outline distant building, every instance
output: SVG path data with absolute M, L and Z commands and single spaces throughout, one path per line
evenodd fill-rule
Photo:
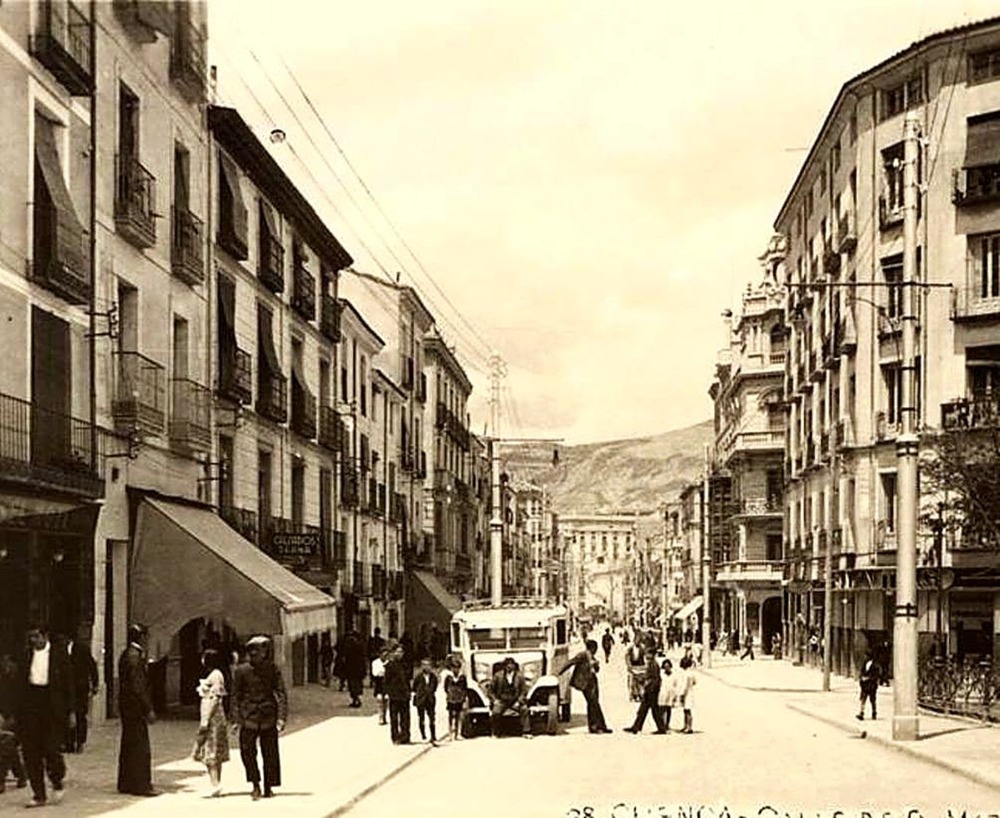
M 586 514 L 567 513 L 559 516 L 559 532 L 571 557 L 566 561 L 573 574 L 569 578 L 570 595 L 578 612 L 594 607 L 601 607 L 609 614 L 624 618 L 628 615 L 626 587 L 629 585 L 637 534 L 636 518 L 632 515 Z

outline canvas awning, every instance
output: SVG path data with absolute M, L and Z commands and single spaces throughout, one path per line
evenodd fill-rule
M 680 610 L 673 614 L 673 618 L 683 620 L 687 618 L 700 609 L 703 603 L 703 596 L 696 596 L 682 607 Z
M 261 306 L 258 309 L 258 340 L 261 352 L 261 363 L 266 366 L 270 373 L 279 376 L 283 374 L 281 364 L 275 348 L 272 332 L 272 314 L 270 310 Z
M 408 629 L 412 624 L 414 632 L 421 623 L 436 623 L 440 629 L 446 632 L 450 625 L 452 615 L 462 607 L 461 601 L 447 590 L 435 575 L 427 571 L 415 570 L 408 573 L 412 580 L 407 590 L 406 606 Z
M 132 606 L 130 618 L 149 627 L 151 651 L 160 656 L 167 651 L 175 634 L 190 620 L 201 617 L 227 623 L 242 636 L 259 633 L 297 638 L 307 634 L 336 628 L 335 600 L 287 570 L 227 525 L 212 510 L 146 497 L 138 509 L 130 579 Z

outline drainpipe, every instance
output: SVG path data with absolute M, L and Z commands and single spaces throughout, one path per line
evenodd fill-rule
M 90 3 L 90 57 L 89 68 L 91 79 L 90 104 L 90 154 L 89 161 L 90 183 L 90 229 L 89 256 L 91 271 L 91 282 L 89 298 L 89 325 L 88 336 L 89 370 L 90 450 L 90 467 L 96 474 L 98 453 L 97 413 L 96 350 L 96 324 L 97 236 L 97 113 L 96 4 Z

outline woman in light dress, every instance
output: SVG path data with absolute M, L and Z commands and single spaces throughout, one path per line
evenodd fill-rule
M 685 656 L 680 663 L 677 685 L 678 700 L 684 711 L 684 726 L 681 732 L 687 734 L 693 733 L 693 689 L 697 681 L 693 671 L 694 660 L 689 656 Z
M 657 703 L 660 713 L 664 733 L 669 732 L 672 709 L 677 703 L 678 697 L 678 686 L 679 676 L 673 672 L 673 665 L 670 659 L 664 659 L 661 664 L 662 678 Z
M 222 764 L 229 760 L 228 723 L 223 701 L 227 695 L 224 667 L 225 658 L 221 652 L 209 648 L 203 654 L 202 663 L 206 676 L 200 680 L 197 690 L 201 699 L 200 708 L 200 723 L 193 757 L 197 761 L 204 763 L 208 772 L 212 788 L 209 794 L 213 797 L 218 797 L 221 793 L 221 776 Z

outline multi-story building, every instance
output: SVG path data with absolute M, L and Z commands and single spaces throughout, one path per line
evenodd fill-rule
M 473 514 L 474 547 L 473 560 L 473 580 L 472 597 L 478 599 L 484 599 L 489 597 L 492 591 L 491 575 L 490 532 L 490 521 L 492 517 L 491 442 L 474 434 L 470 434 L 470 484 L 475 500 Z
M 636 543 L 636 517 L 628 514 L 588 514 L 566 513 L 559 516 L 559 532 L 569 545 L 574 575 L 570 581 L 571 588 L 575 584 L 580 611 L 594 607 L 602 607 L 608 615 L 626 616 L 626 589 L 633 566 L 633 553 Z
M 434 573 L 456 597 L 473 594 L 473 559 L 475 548 L 475 510 L 477 501 L 471 482 L 471 443 L 466 406 L 472 387 L 467 375 L 452 350 L 437 333 L 433 332 L 424 338 L 424 373 L 428 387 L 428 400 L 435 407 L 433 441 L 428 447 L 428 477 L 423 491 L 433 504 L 433 515 L 429 525 L 425 515 L 424 534 L 432 543 Z
M 833 668 L 851 672 L 867 647 L 879 648 L 892 639 L 897 517 L 896 441 L 902 411 L 902 383 L 903 125 L 904 115 L 916 115 L 924 142 L 915 170 L 918 180 L 916 277 L 933 287 L 917 288 L 917 423 L 923 452 L 932 450 L 937 430 L 968 417 L 971 426 L 987 422 L 979 407 L 993 407 L 1000 352 L 1000 217 L 995 182 L 1000 164 L 996 150 L 1000 101 L 1000 18 L 932 34 L 846 82 L 834 102 L 774 223 L 786 242 L 787 321 L 791 328 L 786 384 L 789 418 L 786 548 L 790 592 L 785 606 L 800 645 L 808 628 L 822 629 L 824 614 L 831 616 Z M 971 656 L 993 655 L 993 623 L 1000 608 L 1000 573 L 994 553 L 960 537 L 949 537 L 939 564 L 950 571 L 951 587 L 943 594 L 925 566 L 918 569 L 918 628 L 922 655 L 939 636 L 949 653 Z M 918 565 L 934 561 L 935 538 L 921 516 Z M 822 580 L 829 546 L 835 590 L 831 612 L 823 612 Z M 937 503 L 923 488 L 922 507 Z
M 732 515 L 719 522 L 728 529 L 728 548 L 721 549 L 713 566 L 712 608 L 721 615 L 712 619 L 712 627 L 721 632 L 751 633 L 757 645 L 769 653 L 775 634 L 783 636 L 781 586 L 783 575 L 782 537 L 784 480 L 783 470 L 785 413 L 783 383 L 785 360 L 784 293 L 775 276 L 777 261 L 766 255 L 764 281 L 742 293 L 742 309 L 734 327 L 731 312 L 724 312 L 726 347 L 720 352 L 710 393 L 715 407 L 715 465 L 731 482 Z
M 680 583 L 679 607 L 672 615 L 674 621 L 682 631 L 695 628 L 703 602 L 704 578 L 705 526 L 704 482 L 690 482 L 679 494 L 676 536 L 680 552 L 680 572 L 682 576 Z

